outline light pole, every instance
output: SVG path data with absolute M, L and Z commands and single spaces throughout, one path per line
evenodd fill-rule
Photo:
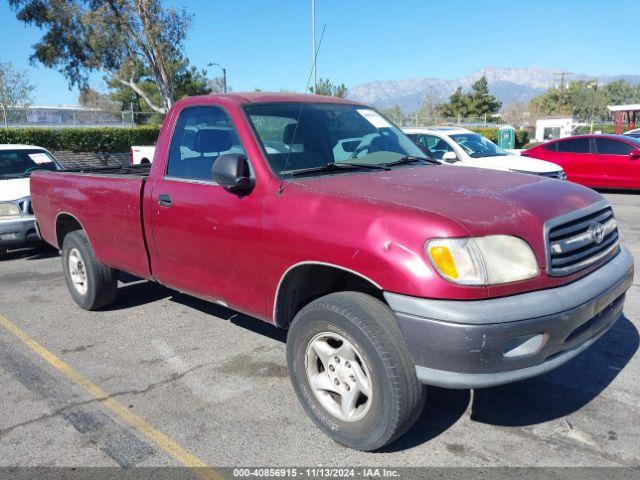
M 590 82 L 592 83 L 587 84 L 587 88 L 592 89 L 593 92 L 592 97 L 592 102 L 590 116 L 590 133 L 593 133 L 594 125 L 594 119 L 596 111 L 597 93 L 598 85 L 598 81 L 599 80 L 595 79 Z
M 212 66 L 217 66 L 222 69 L 223 77 L 223 92 L 227 94 L 227 79 L 226 68 L 219 64 L 220 63 L 210 62 L 207 66 L 211 67 Z

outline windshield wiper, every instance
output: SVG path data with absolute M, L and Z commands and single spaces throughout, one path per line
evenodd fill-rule
M 487 153 L 487 154 L 469 155 L 473 158 L 483 158 L 497 156 L 506 156 L 509 154 L 497 153 Z
M 436 159 L 429 157 L 405 156 L 397 160 L 391 162 L 380 164 L 386 166 L 392 166 L 420 162 L 425 162 L 438 165 L 442 164 L 442 162 Z
M 356 163 L 338 162 L 336 163 L 329 163 L 319 166 L 293 171 L 289 175 L 295 176 L 310 173 L 326 171 L 334 171 L 355 170 L 363 168 L 366 169 L 374 169 L 389 170 L 390 168 L 384 165 L 376 164 L 364 164 Z
M 9 173 L 5 174 L 0 174 L 0 178 L 6 179 L 19 178 L 29 176 L 23 173 Z

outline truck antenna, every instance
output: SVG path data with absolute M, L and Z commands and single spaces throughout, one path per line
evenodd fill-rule
M 318 55 L 322 42 L 326 28 L 326 23 L 323 27 L 319 41 L 315 53 L 313 60 L 312 65 L 304 91 L 304 96 L 308 95 L 310 82 L 312 77 L 315 73 L 315 68 Z M 297 117 L 292 139 L 295 139 L 304 104 L 301 104 Z M 278 190 L 278 195 L 280 195 L 284 188 L 284 180 L 282 172 L 280 176 L 280 184 Z M 283 172 L 286 172 L 291 153 L 290 148 L 282 171 Z M 314 92 L 315 94 L 315 87 Z

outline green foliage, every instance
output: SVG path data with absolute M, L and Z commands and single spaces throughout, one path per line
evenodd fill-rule
M 191 17 L 186 12 L 164 7 L 163 0 L 9 0 L 9 5 L 15 10 L 17 19 L 25 23 L 38 27 L 44 34 L 35 45 L 32 60 L 37 60 L 47 67 L 56 69 L 66 76 L 71 86 L 87 87 L 91 72 L 103 72 L 111 79 L 131 88 L 154 110 L 161 112 L 170 107 L 175 99 L 177 75 L 185 60 L 182 52 L 184 41 L 191 24 Z M 136 81 L 136 77 L 144 82 L 149 79 L 156 85 L 162 101 L 158 104 L 151 99 Z
M 51 150 L 81 152 L 103 152 L 107 153 L 128 152 L 131 145 L 146 145 L 155 144 L 159 131 L 159 126 L 145 126 L 133 128 L 115 128 L 111 127 L 89 128 L 62 128 L 58 129 L 46 128 L 20 128 L 0 129 L 0 143 L 36 145 Z
M 529 109 L 537 116 L 572 115 L 585 120 L 607 120 L 610 116 L 607 107 L 608 105 L 640 103 L 640 85 L 635 86 L 623 80 L 616 81 L 600 86 L 595 79 L 589 81 L 576 81 L 569 84 L 564 89 L 552 88 L 546 92 L 532 99 L 529 104 Z
M 468 127 L 466 128 L 477 133 L 480 135 L 485 137 L 495 143 L 499 142 L 498 141 L 498 128 L 469 127 Z M 516 130 L 516 148 L 523 148 L 523 146 L 529 143 L 529 135 L 528 131 L 524 130 Z
M 452 118 L 459 117 L 475 117 L 496 114 L 503 104 L 494 96 L 489 93 L 487 78 L 483 76 L 473 84 L 471 92 L 467 93 L 463 92 L 460 86 L 450 97 L 448 102 L 438 106 L 439 115 Z
M 612 134 L 615 133 L 615 126 L 611 124 L 600 124 L 594 123 L 593 128 L 593 132 L 600 132 L 608 134 Z M 586 134 L 591 133 L 591 126 L 581 126 L 576 129 L 576 134 Z
M 194 66 L 189 65 L 188 60 L 182 60 L 179 66 L 174 69 L 174 88 L 173 99 L 176 100 L 189 96 L 208 94 L 218 89 L 217 84 L 208 80 L 206 70 L 199 70 Z M 154 111 L 139 93 L 130 87 L 114 79 L 107 78 L 106 83 L 110 90 L 109 97 L 112 101 L 122 105 L 122 110 L 129 110 L 132 104 L 135 112 L 150 112 Z M 135 82 L 155 104 L 162 104 L 162 95 L 152 76 L 147 70 L 141 69 L 134 78 Z M 136 123 L 141 123 L 147 116 L 140 119 L 136 119 Z
M 343 98 L 347 95 L 348 90 L 345 84 L 343 83 L 339 85 L 338 84 L 334 84 L 328 79 L 323 79 L 321 78 L 316 85 L 316 94 L 319 95 L 333 96 Z M 308 91 L 313 92 L 313 88 L 311 86 Z
M 399 105 L 397 103 L 395 106 L 380 110 L 382 114 L 393 122 L 397 124 L 401 124 L 403 119 L 403 114 Z
M 0 103 L 6 107 L 13 106 L 23 106 L 31 103 L 32 97 L 32 93 L 35 87 L 29 82 L 27 72 L 23 71 L 17 70 L 12 63 L 4 63 L 0 62 Z

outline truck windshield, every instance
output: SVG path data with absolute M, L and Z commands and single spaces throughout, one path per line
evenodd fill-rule
M 503 150 L 486 138 L 474 133 L 468 134 L 459 134 L 451 135 L 451 137 L 459 146 L 463 148 L 468 155 L 473 158 L 477 158 L 495 156 L 505 156 L 509 154 Z
M 400 160 L 408 158 L 424 158 L 424 153 L 396 127 L 373 109 L 356 105 L 312 103 L 249 104 L 245 109 L 274 170 L 283 175 L 294 174 L 328 174 L 348 171 L 352 168 L 321 168 L 333 164 L 353 167 L 362 166 L 362 171 L 375 171 L 370 166 L 392 167 L 406 164 Z
M 40 150 L 21 149 L 19 150 L 0 150 L 0 179 L 27 177 L 34 171 L 39 170 L 57 170 L 57 165 L 53 158 L 46 151 Z

